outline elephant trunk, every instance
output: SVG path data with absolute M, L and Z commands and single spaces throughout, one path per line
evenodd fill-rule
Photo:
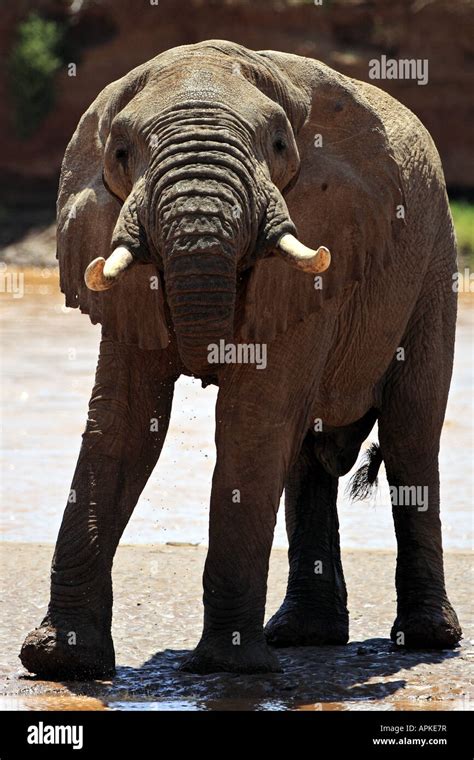
M 214 368 L 208 362 L 210 348 L 221 340 L 230 341 L 233 335 L 238 261 L 254 245 L 258 226 L 257 213 L 252 214 L 254 192 L 251 186 L 251 173 L 241 146 L 220 141 L 218 132 L 201 129 L 199 136 L 181 133 L 178 144 L 164 145 L 156 158 L 157 173 L 154 177 L 154 186 L 150 201 L 155 213 L 155 234 L 163 265 L 166 294 L 177 339 L 178 349 L 184 365 L 196 375 L 210 374 Z
M 238 231 L 235 223 L 229 216 L 222 201 L 205 195 L 177 198 L 164 215 L 161 227 L 163 239 L 162 251 L 166 292 L 177 340 L 179 353 L 185 366 L 194 374 L 209 374 L 208 354 L 211 345 L 232 339 L 235 307 L 238 251 Z

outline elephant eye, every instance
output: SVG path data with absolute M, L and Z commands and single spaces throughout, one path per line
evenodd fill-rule
M 127 161 L 128 156 L 128 152 L 126 148 L 122 147 L 116 149 L 115 153 L 115 157 L 118 161 L 123 162 Z
M 276 152 L 280 153 L 284 151 L 285 150 L 287 146 L 285 140 L 282 138 L 278 138 L 274 141 L 273 146 Z

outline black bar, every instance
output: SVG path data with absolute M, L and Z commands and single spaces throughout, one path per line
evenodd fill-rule
M 286 745 L 290 748 L 292 758 L 306 754 L 313 758 L 329 758 L 346 752 L 348 757 L 388 757 L 472 759 L 472 717 L 468 712 L 422 711 L 403 712 L 369 711 L 259 712 L 172 712 L 142 711 L 65 711 L 61 712 L 43 711 L 1 712 L 0 760 L 14 760 L 25 757 L 88 758 L 122 756 L 129 750 L 133 759 L 179 754 L 184 752 L 205 753 L 210 750 L 223 757 L 240 753 L 243 758 L 255 752 L 257 738 L 261 752 L 278 751 L 280 756 Z M 72 744 L 46 744 L 49 739 L 69 739 L 79 745 L 80 741 L 79 727 L 82 727 L 82 747 L 74 750 Z M 56 726 L 71 727 L 71 733 L 64 730 L 56 735 Z M 28 737 L 32 740 L 43 740 L 42 744 L 28 743 Z

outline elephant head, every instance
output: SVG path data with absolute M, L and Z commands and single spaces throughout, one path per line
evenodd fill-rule
M 172 323 L 183 367 L 197 375 L 208 374 L 207 351 L 209 344 L 240 334 L 254 340 L 267 340 L 363 275 L 368 265 L 382 266 L 393 236 L 391 226 L 399 190 L 398 166 L 388 150 L 385 132 L 374 112 L 350 81 L 317 62 L 295 56 L 268 52 L 254 53 L 232 43 L 213 41 L 169 50 L 105 89 L 84 115 L 66 153 L 60 180 L 58 242 L 62 286 L 68 306 L 79 306 L 115 338 L 147 348 L 166 347 Z M 324 276 L 323 287 L 314 288 L 314 276 L 327 270 L 331 257 L 327 245 L 336 252 L 336 265 Z

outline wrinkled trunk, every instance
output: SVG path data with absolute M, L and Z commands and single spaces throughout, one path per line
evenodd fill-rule
M 194 124 L 192 135 L 183 127 L 177 137 L 176 126 L 167 140 L 163 140 L 155 158 L 154 186 L 151 201 L 155 209 L 155 235 L 163 263 L 166 291 L 178 344 L 178 349 L 184 365 L 196 375 L 210 374 L 215 368 L 207 362 L 211 344 L 218 344 L 221 339 L 228 341 L 233 337 L 238 259 L 255 243 L 258 216 L 253 206 L 254 191 L 248 158 L 237 139 L 231 140 L 206 124 L 197 132 Z
M 168 300 L 178 343 L 178 348 L 182 361 L 188 369 L 196 374 L 208 374 L 213 371 L 207 360 L 210 347 L 223 339 L 227 341 L 232 340 L 236 289 L 236 253 L 229 250 L 225 251 L 221 240 L 214 234 L 193 236 L 183 232 L 178 234 L 172 245 L 165 253 L 165 280 Z

